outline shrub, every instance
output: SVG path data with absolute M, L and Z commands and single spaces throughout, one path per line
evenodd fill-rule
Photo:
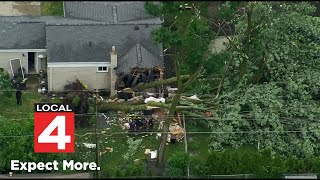
M 74 97 L 72 101 L 72 103 L 74 107 L 78 107 L 81 100 L 81 99 L 78 95 Z
M 7 72 L 3 71 L 1 71 L 0 74 L 0 97 L 3 98 L 8 98 L 12 97 L 13 93 L 11 90 L 13 90 L 13 87 L 11 82 L 10 81 L 9 74 Z
M 166 167 L 165 174 L 168 176 L 186 176 L 187 172 L 187 167 L 189 163 L 189 156 L 185 153 L 180 152 L 173 154 L 168 160 L 167 165 L 167 169 Z

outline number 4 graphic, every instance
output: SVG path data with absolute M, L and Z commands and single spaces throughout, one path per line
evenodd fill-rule
M 60 150 L 65 150 L 66 148 L 66 143 L 70 143 L 71 141 L 71 137 L 70 135 L 66 135 L 65 128 L 66 130 L 66 121 L 65 116 L 56 116 L 56 117 L 46 128 L 38 137 L 38 143 L 57 143 L 59 151 Z M 57 135 L 51 135 L 51 133 L 57 128 L 58 128 L 57 131 L 58 131 Z

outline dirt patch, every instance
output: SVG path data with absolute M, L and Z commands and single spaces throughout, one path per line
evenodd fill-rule
M 40 86 L 39 78 L 37 74 L 28 74 L 27 77 L 28 78 L 26 86 L 26 90 L 30 90 L 37 91 Z
M 40 15 L 41 10 L 40 6 L 41 2 L 39 1 L 0 1 L 0 16 L 13 16 L 28 15 L 32 16 L 33 15 Z

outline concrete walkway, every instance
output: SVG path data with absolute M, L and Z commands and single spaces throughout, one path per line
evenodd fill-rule
M 40 6 L 41 2 L 39 1 L 0 1 L 0 16 L 11 16 L 30 15 L 40 15 L 41 11 Z

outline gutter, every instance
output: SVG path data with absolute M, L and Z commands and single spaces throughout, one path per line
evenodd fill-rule
M 63 1 L 63 13 L 64 13 L 63 17 L 65 17 L 65 1 Z

